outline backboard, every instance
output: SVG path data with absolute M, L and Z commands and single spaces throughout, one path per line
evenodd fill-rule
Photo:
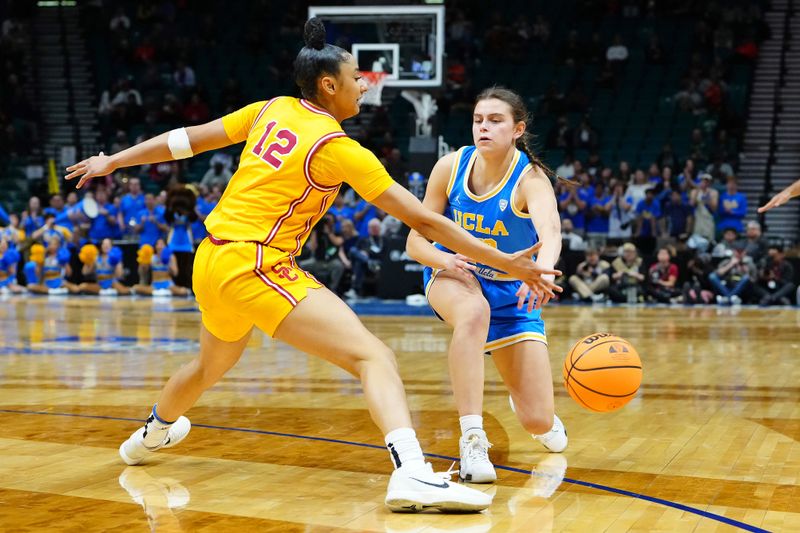
M 445 6 L 408 5 L 404 6 L 309 6 L 309 18 L 316 16 L 322 19 L 326 27 L 328 41 L 350 51 L 356 59 L 361 70 L 388 72 L 386 86 L 405 88 L 433 88 L 441 86 L 443 78 L 444 28 Z

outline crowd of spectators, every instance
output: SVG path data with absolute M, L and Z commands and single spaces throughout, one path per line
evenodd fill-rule
M 688 159 L 677 174 L 653 164 L 647 171 L 630 169 L 624 161 L 616 170 L 604 167 L 592 176 L 578 159 L 569 162 L 575 171 L 570 183 L 558 182 L 555 187 L 562 219 L 562 297 L 587 302 L 639 303 L 643 302 L 787 305 L 799 297 L 794 269 L 781 243 L 766 239 L 758 222 L 746 219 L 746 197 L 737 191 L 735 175 L 727 176 L 723 185 L 707 173 L 699 174 Z M 64 273 L 64 280 L 80 288 L 85 269 L 80 266 L 81 250 L 89 243 L 100 247 L 106 239 L 122 244 L 166 248 L 176 259 L 164 258 L 178 286 L 190 287 L 192 252 L 206 234 L 203 221 L 219 200 L 232 170 L 224 155 L 214 159 L 201 183 L 176 186 L 160 194 L 144 193 L 138 178 L 117 174 L 97 183 L 81 198 L 74 192 L 49 197 L 46 207 L 34 196 L 23 213 L 0 213 L 3 253 L 15 249 L 23 255 L 11 253 L 2 263 L 2 280 L 14 277 L 5 290 L 20 290 L 25 281 L 25 269 L 10 271 L 11 262 L 23 266 L 34 244 L 42 244 L 45 249 L 64 250 L 61 261 L 74 266 Z M 336 292 L 352 298 L 375 294 L 375 285 L 387 256 L 386 239 L 403 236 L 403 225 L 347 189 L 337 196 L 328 213 L 312 230 L 298 263 Z M 84 204 L 91 197 L 99 208 L 96 218 L 88 219 Z M 123 272 L 119 278 L 135 281 L 136 272 Z
M 27 276 L 34 273 L 40 282 L 48 264 L 47 251 L 52 250 L 54 264 L 51 275 L 64 281 L 51 288 L 51 294 L 61 294 L 64 287 L 70 292 L 94 293 L 79 289 L 96 277 L 91 265 L 98 261 L 97 253 L 86 253 L 85 248 L 94 246 L 100 251 L 105 241 L 138 251 L 139 269 L 129 265 L 114 276 L 117 294 L 127 293 L 126 287 L 136 283 L 140 294 L 147 294 L 150 280 L 142 279 L 143 253 L 149 266 L 153 256 L 166 267 L 176 286 L 165 287 L 174 295 L 175 287 L 190 287 L 192 258 L 198 244 L 207 234 L 203 222 L 217 204 L 231 175 L 231 169 L 225 166 L 226 156 L 211 159 L 211 166 L 202 181 L 188 185 L 178 184 L 157 194 L 142 191 L 140 179 L 120 172 L 95 182 L 79 197 L 76 191 L 50 196 L 44 203 L 34 195 L 21 213 L 7 212 L 0 203 L 0 292 L 22 292 L 33 283 Z M 404 228 L 400 222 L 359 197 L 352 189 L 346 187 L 337 197 L 329 212 L 311 231 L 307 244 L 298 260 L 301 266 L 316 276 L 333 290 L 350 298 L 375 293 L 377 280 L 388 250 L 384 239 L 399 235 Z M 24 268 L 37 254 L 37 246 L 46 253 L 38 259 L 38 272 Z M 96 204 L 96 215 L 91 208 Z

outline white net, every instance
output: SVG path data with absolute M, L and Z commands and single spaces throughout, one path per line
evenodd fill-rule
M 362 96 L 362 104 L 369 105 L 378 106 L 382 104 L 381 97 L 383 88 L 388 74 L 384 72 L 377 72 L 367 71 L 361 73 L 368 86 L 368 91 Z

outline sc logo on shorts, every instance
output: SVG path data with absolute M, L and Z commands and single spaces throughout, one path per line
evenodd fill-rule
M 297 281 L 298 275 L 292 272 L 290 267 L 286 266 L 273 265 L 271 268 L 273 272 L 277 274 L 279 278 L 285 279 L 289 281 Z

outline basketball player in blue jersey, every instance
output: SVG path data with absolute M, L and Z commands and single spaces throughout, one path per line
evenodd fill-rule
M 426 296 L 433 310 L 454 329 L 448 353 L 450 375 L 461 426 L 459 477 L 463 480 L 478 483 L 494 482 L 496 474 L 488 455 L 489 442 L 483 428 L 482 410 L 484 379 L 483 354 L 489 351 L 510 393 L 513 408 L 523 427 L 553 453 L 566 449 L 567 437 L 562 422 L 555 416 L 551 368 L 541 307 L 548 302 L 550 296 L 530 291 L 530 287 L 487 265 L 470 263 L 468 258 L 429 241 L 413 229 L 408 237 L 407 252 L 423 265 Z M 543 242 L 536 261 L 542 268 L 553 268 L 561 253 L 560 222 L 554 190 L 548 176 L 549 170 L 528 148 L 526 127 L 528 113 L 519 95 L 505 88 L 493 87 L 478 95 L 473 118 L 473 137 L 475 145 L 465 147 L 440 159 L 432 170 L 423 204 L 433 211 L 443 213 L 472 234 L 504 252 L 528 248 L 539 240 Z

